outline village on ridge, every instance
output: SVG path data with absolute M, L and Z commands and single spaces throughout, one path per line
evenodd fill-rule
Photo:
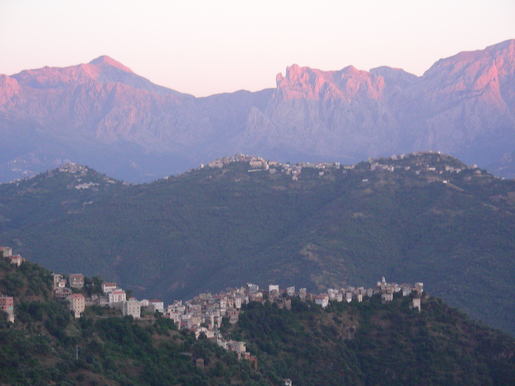
M 224 317 L 231 324 L 237 324 L 242 306 L 254 302 L 263 303 L 267 301 L 274 303 L 280 308 L 290 310 L 293 298 L 314 303 L 325 309 L 332 302 L 360 302 L 375 295 L 380 295 L 382 303 L 393 302 L 394 294 L 399 293 L 403 296 L 411 296 L 411 308 L 420 312 L 423 289 L 423 283 L 418 282 L 413 285 L 392 283 L 387 282 L 383 276 L 375 288 L 353 287 L 329 289 L 325 292 L 317 294 L 309 293 L 306 288 L 297 289 L 293 286 L 281 288 L 276 284 L 270 284 L 267 289 L 262 289 L 256 284 L 248 283 L 244 286 L 225 290 L 216 294 L 202 293 L 188 301 L 176 300 L 165 308 L 164 301 L 156 299 L 147 299 L 139 300 L 133 297 L 127 298 L 127 293 L 114 282 L 102 282 L 102 294 L 94 294 L 87 298 L 82 292 L 86 278 L 80 273 L 65 275 L 53 272 L 53 289 L 54 297 L 68 303 L 68 307 L 75 318 L 80 318 L 86 307 L 95 305 L 108 307 L 120 310 L 122 315 L 138 319 L 142 318 L 142 310 L 152 318 L 155 312 L 161 313 L 163 317 L 171 319 L 178 329 L 185 329 L 194 333 L 197 339 L 202 335 L 213 340 L 222 348 L 236 353 L 238 358 L 249 360 L 257 367 L 257 359 L 247 351 L 245 342 L 225 339 L 220 331 Z M 0 294 L 0 310 L 7 313 L 9 322 L 15 323 L 14 298 Z M 0 247 L 0 256 L 19 268 L 25 260 L 21 255 L 13 255 L 11 247 Z

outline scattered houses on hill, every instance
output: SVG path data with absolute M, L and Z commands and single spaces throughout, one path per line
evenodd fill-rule
M 13 255 L 12 252 L 12 248 L 3 246 L 0 246 L 0 256 L 9 261 L 10 263 L 15 265 L 19 267 L 24 261 L 24 260 L 21 255 Z
M 203 293 L 188 301 L 176 300 L 165 308 L 164 301 L 157 299 L 139 301 L 132 296 L 129 300 L 125 291 L 112 282 L 103 282 L 101 288 L 102 294 L 95 294 L 87 298 L 79 291 L 83 289 L 85 284 L 84 275 L 80 273 L 70 274 L 67 279 L 63 274 L 53 273 L 54 296 L 58 299 L 66 300 L 75 318 L 79 318 L 89 305 L 102 305 L 117 309 L 125 316 L 131 316 L 135 319 L 141 319 L 143 310 L 152 317 L 156 311 L 173 321 L 178 328 L 190 330 L 198 339 L 201 335 L 213 340 L 221 347 L 229 351 L 235 352 L 238 358 L 251 361 L 252 366 L 257 366 L 257 359 L 247 352 L 245 342 L 225 339 L 220 331 L 224 317 L 231 324 L 237 323 L 243 306 L 251 302 L 273 302 L 280 308 L 291 310 L 293 297 L 303 301 L 310 301 L 325 309 L 332 302 L 360 302 L 375 295 L 380 296 L 383 303 L 390 303 L 398 292 L 403 296 L 412 296 L 411 307 L 420 313 L 423 288 L 423 283 L 418 282 L 413 285 L 406 284 L 388 283 L 384 277 L 377 283 L 376 288 L 352 287 L 329 289 L 325 293 L 313 294 L 309 293 L 306 288 L 301 288 L 297 291 L 293 285 L 282 290 L 278 284 L 269 284 L 267 290 L 261 290 L 258 284 L 249 283 L 239 288 L 228 289 L 217 294 Z M 0 309 L 8 313 L 9 321 L 14 322 L 14 298 L 7 296 L 0 296 Z M 24 259 L 12 261 L 12 250 L 8 247 L 0 247 L 0 255 L 18 266 Z

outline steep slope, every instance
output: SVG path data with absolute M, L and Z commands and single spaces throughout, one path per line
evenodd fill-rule
M 335 161 L 356 162 L 368 158 L 415 151 L 439 150 L 487 168 L 498 175 L 513 177 L 515 138 L 515 40 L 508 40 L 481 50 L 461 53 L 438 61 L 420 78 L 399 69 L 384 67 L 364 71 L 348 66 L 338 71 L 326 71 L 293 65 L 287 68 L 285 75 L 277 75 L 277 88 L 252 93 L 244 91 L 198 98 L 159 86 L 135 74 L 127 67 L 106 56 L 100 57 L 88 63 L 70 67 L 29 70 L 10 76 L 0 75 L 0 134 L 4 145 L 0 157 L 0 182 L 35 174 L 69 161 L 87 164 L 117 178 L 141 182 L 180 172 L 217 157 L 238 152 L 254 153 L 283 161 Z
M 76 200 L 77 211 L 49 211 L 42 205 L 37 186 L 48 179 L 40 176 L 37 183 L 26 181 L 31 194 L 21 194 L 15 184 L 0 185 L 0 242 L 17 246 L 23 254 L 53 269 L 98 274 L 121 283 L 144 296 L 155 294 L 167 299 L 239 285 L 243 281 L 276 282 L 318 289 L 349 284 L 370 284 L 382 275 L 393 275 L 403 281 L 424 280 L 432 292 L 480 319 L 513 333 L 514 317 L 511 307 L 514 290 L 512 281 L 515 222 L 515 181 L 497 179 L 481 169 L 468 167 L 452 157 L 436 153 L 422 153 L 361 163 L 345 168 L 337 164 L 309 165 L 289 165 L 242 157 L 212 163 L 207 167 L 145 185 L 113 186 L 111 191 L 94 199 Z M 56 187 L 47 193 L 56 208 L 65 207 L 77 193 L 63 184 L 49 183 Z
M 379 384 L 384 385 L 415 384 L 427 385 L 436 384 L 497 384 L 510 383 L 513 376 L 513 345 L 510 338 L 503 338 L 470 322 L 463 315 L 435 298 L 424 298 L 424 310 L 419 314 L 409 309 L 408 299 L 396 298 L 392 304 L 381 305 L 379 297 L 374 297 L 371 301 L 361 304 L 355 302 L 350 304 L 334 303 L 326 311 L 295 301 L 291 311 L 281 310 L 274 306 L 251 303 L 243 313 L 237 326 L 231 330 L 234 336 L 247 342 L 249 348 L 257 355 L 261 370 L 274 376 L 278 380 L 290 377 L 294 385 L 340 385 L 344 384 L 363 385 Z
M 277 149 L 291 153 L 295 159 L 304 158 L 313 159 L 313 157 L 339 159 L 355 162 L 366 154 L 390 154 L 394 152 L 399 125 L 385 97 L 387 89 L 395 86 L 386 84 L 385 79 L 380 75 L 358 70 L 350 65 L 340 71 L 322 71 L 294 65 L 287 68 L 285 76 L 277 75 L 277 88 L 267 108 L 262 112 L 254 111 L 255 116 L 247 127 L 239 144 L 244 150 L 277 157 L 281 154 L 269 154 Z

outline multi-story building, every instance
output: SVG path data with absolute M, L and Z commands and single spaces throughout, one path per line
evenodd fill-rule
M 70 310 L 74 313 L 74 318 L 79 318 L 84 311 L 85 309 L 85 296 L 79 293 L 75 293 L 77 294 L 72 294 L 67 297 L 68 303 L 69 301 L 69 306 Z
M 104 294 L 106 294 L 113 291 L 117 289 L 117 283 L 111 282 L 103 282 L 102 285 L 102 290 Z
M 0 311 L 6 312 L 8 316 L 8 321 L 12 323 L 14 323 L 15 319 L 14 314 L 14 298 L 9 296 L 0 296 Z
M 161 313 L 162 314 L 164 314 L 164 303 L 162 300 L 156 299 L 152 299 L 150 300 L 149 301 L 149 305 L 151 305 L 153 307 L 154 311 L 157 311 Z
M 141 316 L 141 309 L 140 302 L 137 300 L 133 298 L 129 299 L 129 300 L 122 303 L 123 304 L 122 308 L 122 312 L 124 316 L 128 316 L 129 315 L 138 320 Z
M 113 291 L 108 293 L 108 301 L 110 305 L 117 303 L 123 302 L 127 300 L 126 297 L 126 292 L 121 289 L 117 289 Z
M 79 273 L 77 274 L 71 274 L 69 275 L 69 279 L 70 287 L 80 289 L 84 287 L 84 275 Z

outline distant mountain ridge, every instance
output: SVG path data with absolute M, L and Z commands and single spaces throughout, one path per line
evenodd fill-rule
M 256 92 L 242 91 L 199 98 L 156 85 L 108 56 L 102 56 L 88 63 L 64 68 L 46 67 L 35 70 L 27 70 L 11 76 L 0 75 L 0 134 L 4 143 L 0 158 L 0 181 L 8 181 L 55 167 L 66 161 L 74 161 L 89 165 L 110 175 L 130 181 L 146 181 L 182 171 L 221 156 L 238 152 L 258 154 L 283 161 L 339 161 L 351 163 L 368 158 L 415 151 L 438 150 L 454 155 L 469 163 L 476 163 L 499 175 L 515 177 L 515 40 L 508 40 L 482 50 L 465 52 L 438 61 L 420 77 L 389 67 L 379 67 L 365 72 L 349 66 L 337 71 L 325 71 L 293 65 L 277 77 L 277 87 Z

